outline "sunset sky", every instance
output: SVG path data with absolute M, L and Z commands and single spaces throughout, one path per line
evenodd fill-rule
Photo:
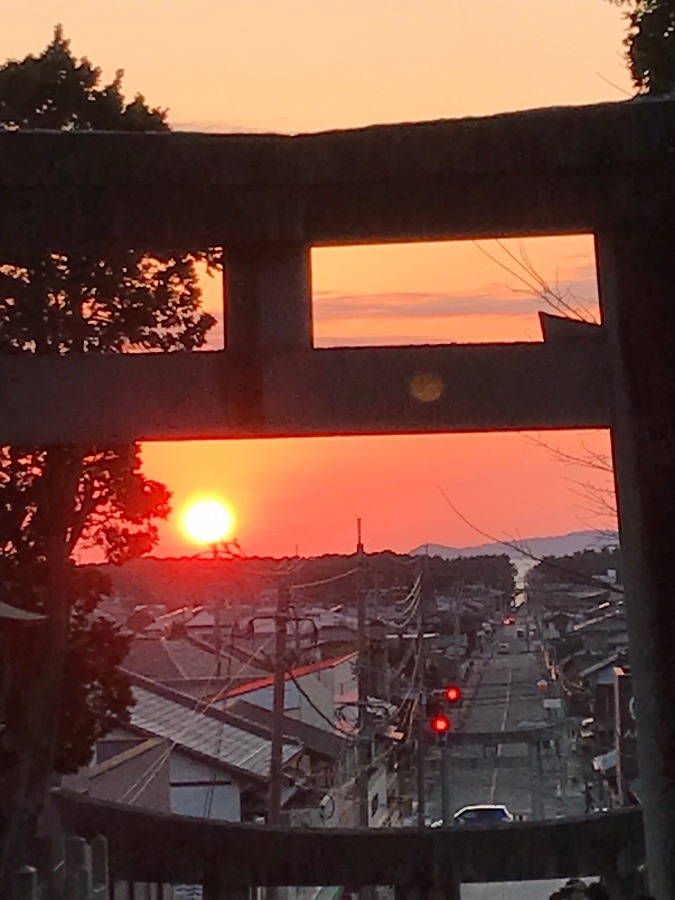
M 632 91 L 622 56 L 623 13 L 604 0 L 385 0 L 117 0 L 112 8 L 81 0 L 4 0 L 0 9 L 0 59 L 42 51 L 60 21 L 76 55 L 87 55 L 109 79 L 124 67 L 126 96 L 142 91 L 149 103 L 167 109 L 173 128 L 203 131 L 278 131 L 291 133 L 386 123 L 481 115 L 545 106 L 575 105 L 625 99 Z M 234 507 L 239 541 L 248 554 L 351 552 L 357 515 L 363 519 L 366 548 L 404 550 L 428 542 L 467 546 L 485 540 L 452 512 L 440 490 L 478 527 L 496 537 L 529 536 L 608 526 L 608 516 L 596 516 L 578 482 L 602 478 L 596 471 L 565 467 L 530 436 L 514 434 L 153 444 L 143 447 L 146 473 L 166 483 L 174 493 L 174 515 L 162 527 L 158 555 L 194 553 L 177 526 L 179 509 L 194 495 L 219 494 Z M 530 260 L 541 277 L 577 298 L 577 304 L 597 317 L 597 294 L 590 236 L 479 244 L 473 242 L 315 250 L 312 256 L 316 346 L 540 339 L 535 311 L 546 307 L 520 279 L 512 257 Z M 608 447 L 606 434 L 547 435 L 546 440 L 573 455 Z M 204 300 L 209 309 L 219 310 L 219 283 L 206 279 Z

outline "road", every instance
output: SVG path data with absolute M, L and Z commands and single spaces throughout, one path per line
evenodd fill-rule
M 566 742 L 562 741 L 558 752 L 554 746 L 541 750 L 539 767 L 536 749 L 525 744 L 507 744 L 485 747 L 476 744 L 448 749 L 449 808 L 451 815 L 465 805 L 503 803 L 514 815 L 526 818 L 546 818 L 583 813 L 583 793 L 576 775 L 575 762 L 567 753 Z M 526 641 L 517 637 L 515 625 L 497 628 L 493 653 L 485 662 L 482 677 L 463 715 L 459 729 L 464 732 L 515 731 L 522 722 L 544 722 L 543 694 L 536 685 L 543 673 L 534 653 L 528 651 Z M 463 896 L 471 900 L 546 899 L 560 882 L 540 882 L 527 885 L 474 885 L 463 888 Z M 427 814 L 432 821 L 442 818 L 440 766 L 441 751 L 434 746 L 429 753 L 427 781 Z M 509 644 L 509 653 L 496 653 L 499 643 Z

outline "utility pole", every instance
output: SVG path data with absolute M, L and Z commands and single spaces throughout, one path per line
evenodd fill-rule
M 222 674 L 222 632 L 221 609 L 220 603 L 217 600 L 214 609 L 215 646 L 216 656 L 216 677 L 220 678 Z
M 358 725 L 357 748 L 357 774 L 358 820 L 359 827 L 365 828 L 369 827 L 369 784 L 368 769 L 370 762 L 367 704 L 368 688 L 368 673 L 367 669 L 368 647 L 366 628 L 366 596 L 364 588 L 364 574 L 363 570 L 364 556 L 361 527 L 361 519 L 357 517 L 357 545 L 356 549 L 357 565 L 357 615 L 358 637 Z
M 275 618 L 275 653 L 272 730 L 271 739 L 270 772 L 267 819 L 269 825 L 279 824 L 281 816 L 283 726 L 285 687 L 287 628 L 290 592 L 288 586 L 282 582 L 279 586 L 277 608 Z
M 417 824 L 419 828 L 424 828 L 426 821 L 426 767 L 425 738 L 426 734 L 424 713 L 425 695 L 423 691 L 419 695 L 417 714 L 416 740 L 417 746 Z
M 222 674 L 222 644 L 221 621 L 221 602 L 219 598 L 215 598 L 213 609 L 214 631 L 214 643 L 216 659 L 216 677 L 220 678 Z M 216 540 L 212 545 L 212 551 L 214 563 L 218 560 L 218 543 Z
M 543 792 L 543 771 L 540 741 L 530 741 L 528 743 L 528 751 L 530 775 L 531 801 L 532 818 L 535 820 L 544 820 Z
M 441 748 L 441 757 L 440 761 L 441 773 L 441 817 L 444 825 L 451 825 L 450 802 L 450 781 L 449 777 L 450 761 L 450 750 L 445 742 Z
M 542 758 L 542 746 L 541 741 L 536 741 L 535 753 L 537 780 L 540 814 L 541 819 L 545 819 L 544 796 L 544 778 Z
M 425 583 L 424 585 L 425 574 L 428 569 L 428 545 L 426 560 L 422 562 L 420 592 L 420 600 L 417 619 L 419 648 L 420 688 L 418 701 L 417 718 L 417 823 L 419 828 L 424 828 L 426 823 L 426 716 L 425 712 L 426 700 L 425 680 L 426 672 L 426 644 L 424 633 Z
M 452 599 L 453 627 L 454 631 L 453 638 L 454 655 L 455 665 L 457 665 L 461 654 L 461 611 L 460 602 L 463 591 L 463 581 L 454 589 Z M 459 676 L 459 668 L 455 676 Z

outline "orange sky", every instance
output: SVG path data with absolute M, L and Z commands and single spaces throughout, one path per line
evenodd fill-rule
M 177 510 L 195 494 L 220 492 L 236 510 L 239 521 L 237 535 L 247 554 L 319 554 L 327 551 L 347 553 L 354 549 L 356 516 L 363 518 L 366 548 L 404 551 L 425 542 L 466 546 L 485 541 L 453 513 L 442 492 L 478 527 L 498 538 L 523 537 L 613 525 L 611 515 L 599 515 L 578 482 L 607 483 L 599 472 L 560 464 L 542 444 L 542 440 L 568 454 L 585 456 L 586 450 L 609 453 L 607 434 L 581 432 L 549 435 L 451 435 L 215 442 L 144 445 L 146 471 L 170 485 Z M 558 238 L 538 238 L 525 241 L 441 243 L 315 250 L 312 259 L 316 346 L 541 339 L 536 310 L 548 307 L 524 287 L 510 254 L 527 261 L 562 295 L 572 294 L 587 315 L 598 318 L 592 239 L 587 235 Z M 182 554 L 187 550 L 173 520 L 162 525 L 161 553 Z M 220 284 L 214 278 L 205 282 L 207 306 L 219 314 Z M 220 327 L 212 342 L 216 347 L 222 338 Z M 498 262 L 509 265 L 516 274 L 507 273 Z
M 580 104 L 624 99 L 631 86 L 621 58 L 624 27 L 620 10 L 602 0 L 451 0 L 265 0 L 117 0 L 112 15 L 86 0 L 4 0 L 0 14 L 0 57 L 16 58 L 43 49 L 56 22 L 62 22 L 77 54 L 87 55 L 110 77 L 123 66 L 127 94 L 142 91 L 150 104 L 167 107 L 174 127 L 214 131 L 308 131 L 376 123 L 480 115 L 539 106 Z M 246 553 L 349 552 L 355 541 L 355 517 L 362 516 L 367 549 L 408 549 L 425 541 L 468 546 L 484 540 L 451 512 L 439 488 L 479 527 L 495 536 L 553 534 L 607 524 L 607 517 L 594 517 L 574 482 L 599 479 L 598 472 L 569 470 L 525 435 L 511 434 L 145 445 L 146 474 L 165 482 L 173 492 L 176 512 L 193 493 L 220 492 L 237 510 L 239 539 Z M 543 307 L 523 284 L 469 242 L 392 247 L 343 248 L 313 251 L 315 345 L 540 339 L 535 310 Z M 592 242 L 588 236 L 507 243 L 512 254 L 526 253 L 542 276 L 597 311 Z M 606 434 L 566 434 L 546 438 L 572 454 L 607 447 Z M 177 531 L 177 515 L 163 525 L 159 554 L 193 553 Z M 209 308 L 219 309 L 219 284 L 207 280 L 204 299 Z M 511 267 L 512 259 L 493 242 L 481 246 Z

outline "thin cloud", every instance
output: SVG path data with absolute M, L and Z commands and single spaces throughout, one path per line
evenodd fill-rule
M 539 311 L 548 309 L 547 304 L 539 296 L 514 290 L 505 285 L 488 284 L 483 291 L 475 293 L 429 292 L 387 292 L 364 294 L 319 291 L 314 293 L 314 312 L 316 319 L 326 323 L 355 319 L 371 318 L 376 319 L 404 317 L 427 319 L 488 315 L 511 316 L 534 315 Z M 558 286 L 578 299 L 581 305 L 595 308 L 597 291 L 594 280 L 588 277 L 587 267 L 579 267 L 577 278 L 567 279 Z
M 341 293 L 336 291 L 317 291 L 313 296 L 314 321 L 324 333 L 316 334 L 316 346 L 325 347 L 453 343 L 448 335 L 438 335 L 431 322 L 445 320 L 487 317 L 506 320 L 527 317 L 532 317 L 532 335 L 528 335 L 528 340 L 541 340 L 535 317 L 539 311 L 550 309 L 540 297 L 511 290 L 503 285 L 486 285 L 486 292 L 471 294 L 454 294 L 446 292 L 385 292 L 370 294 Z M 596 300 L 588 298 L 588 293 L 595 293 L 595 282 L 583 277 L 576 281 L 565 280 L 563 287 L 579 298 L 579 304 L 590 309 L 597 308 Z M 405 330 L 384 334 L 378 331 L 374 323 L 385 320 L 402 320 L 420 325 L 415 332 Z M 209 333 L 205 349 L 222 349 L 224 340 L 224 326 L 221 318 Z M 359 322 L 358 335 L 344 333 L 343 328 L 348 322 Z M 326 328 L 334 332 L 329 335 L 325 334 Z
M 453 341 L 446 338 L 429 335 L 409 334 L 401 333 L 388 335 L 374 334 L 365 334 L 357 336 L 322 336 L 315 339 L 315 347 L 323 349 L 346 347 L 391 346 L 416 346 L 463 343 L 459 341 Z
M 436 319 L 486 314 L 501 315 L 515 315 L 534 314 L 543 306 L 540 298 L 515 295 L 507 299 L 488 295 L 456 295 L 444 293 L 401 292 L 360 295 L 356 294 L 341 294 L 333 292 L 320 292 L 315 298 L 314 310 L 315 318 L 325 323 L 356 319 L 387 319 L 391 318 Z

